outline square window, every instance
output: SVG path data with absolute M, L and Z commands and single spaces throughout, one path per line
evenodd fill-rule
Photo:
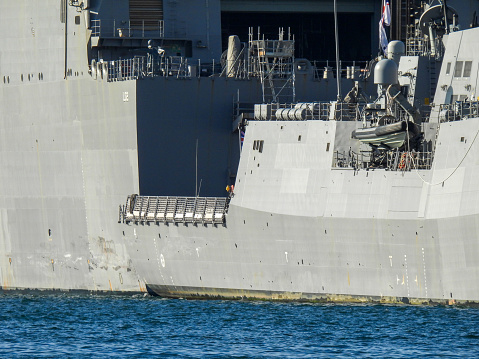
M 465 61 L 464 66 L 463 77 L 470 77 L 471 75 L 472 65 L 472 61 Z
M 446 68 L 446 75 L 450 75 L 451 66 L 451 62 L 448 62 Z
M 454 75 L 454 77 L 460 77 L 462 76 L 463 62 L 464 61 L 457 61 L 456 64 Z

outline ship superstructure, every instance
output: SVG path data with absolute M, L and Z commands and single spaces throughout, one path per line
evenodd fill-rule
M 308 53 L 304 33 L 299 41 L 286 25 L 268 39 L 259 28 L 248 26 L 246 38 L 222 34 L 221 19 L 239 13 L 238 4 L 226 1 L 186 2 L 172 1 L 50 0 L 40 3 L 26 0 L 0 4 L 0 140 L 2 166 L 0 185 L 0 276 L 2 289 L 114 291 L 144 291 L 172 297 L 243 297 L 312 300 L 347 300 L 388 298 L 392 301 L 477 301 L 477 288 L 463 284 L 477 274 L 474 187 L 475 80 L 473 43 L 476 29 L 456 32 L 455 12 L 443 23 L 440 10 L 416 23 L 413 40 L 406 43 L 406 55 L 391 59 L 397 68 L 397 80 L 375 81 L 379 60 L 340 63 L 342 101 L 338 101 L 333 62 L 311 62 L 297 55 Z M 447 39 L 440 80 L 436 80 L 444 50 L 435 37 Z M 300 6 L 327 7 L 322 1 Z M 370 11 L 367 20 L 376 20 L 378 14 Z M 372 49 L 370 38 L 361 49 Z
M 232 126 L 231 118 L 243 119 L 253 112 L 253 104 L 262 102 L 264 90 L 260 77 L 248 70 L 227 77 L 221 58 L 221 1 L 192 2 L 162 1 L 51 0 L 40 2 L 25 0 L 0 3 L 0 118 L 1 179 L 0 184 L 0 285 L 4 289 L 76 290 L 99 291 L 142 291 L 146 288 L 133 266 L 126 248 L 126 232 L 118 225 L 119 217 L 118 204 L 125 204 L 125 193 L 157 194 L 163 191 L 173 194 L 216 196 L 224 193 L 224 187 L 234 181 L 239 155 L 239 128 Z M 321 81 L 316 68 L 306 61 L 304 66 L 289 65 L 298 72 L 296 98 L 308 102 L 319 93 L 326 100 L 336 91 L 334 81 Z M 243 39 L 242 48 L 250 39 Z
M 196 207 L 203 198 L 174 198 L 164 197 L 129 197 L 122 217 L 132 260 L 150 293 L 168 297 L 197 298 L 245 298 L 320 301 L 364 301 L 422 303 L 470 303 L 479 301 L 479 287 L 473 283 L 479 274 L 477 227 L 479 208 L 475 200 L 479 190 L 475 184 L 477 141 L 479 130 L 476 94 L 477 58 L 474 54 L 479 33 L 476 28 L 457 32 L 456 23 L 444 19 L 443 5 L 429 8 L 422 19 L 430 26 L 448 26 L 443 30 L 445 50 L 440 57 L 432 31 L 423 40 L 428 50 L 420 56 L 406 56 L 403 43 L 390 43 L 388 58 L 378 62 L 374 71 L 374 81 L 379 87 L 374 101 L 357 101 L 363 91 L 357 87 L 350 92 L 348 102 L 279 104 L 274 103 L 255 106 L 255 117 L 245 123 L 245 137 L 234 189 L 223 207 Z M 429 94 L 436 64 L 441 69 L 434 97 Z M 134 212 L 140 202 L 145 210 Z M 185 200 L 190 206 L 177 206 Z M 213 198 L 209 203 L 216 203 L 221 199 Z

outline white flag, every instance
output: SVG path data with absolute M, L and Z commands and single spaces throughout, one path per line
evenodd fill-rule
M 390 26 L 391 22 L 391 14 L 390 9 L 389 0 L 383 0 L 383 13 L 382 11 L 383 22 L 385 26 Z
M 379 38 L 380 46 L 384 54 L 386 55 L 387 45 L 388 47 L 388 41 L 387 36 L 383 23 L 382 19 L 379 23 Z
M 383 0 L 382 7 L 382 14 L 381 19 L 379 23 L 379 40 L 380 46 L 384 54 L 386 55 L 386 53 L 388 42 L 385 26 L 390 26 L 391 20 L 391 15 L 389 3 L 389 0 Z

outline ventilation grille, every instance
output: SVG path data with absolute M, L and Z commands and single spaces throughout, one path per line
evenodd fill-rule
M 61 0 L 60 5 L 60 19 L 61 23 L 66 23 L 66 0 Z
M 163 0 L 130 0 L 129 4 L 129 8 L 130 22 L 131 26 L 141 26 L 144 24 L 145 27 L 157 27 L 159 22 L 159 21 L 163 20 Z

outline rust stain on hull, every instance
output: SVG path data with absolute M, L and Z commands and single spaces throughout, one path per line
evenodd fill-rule
M 396 304 L 419 305 L 452 305 L 479 306 L 479 302 L 444 299 L 414 298 L 385 296 L 350 295 L 346 294 L 311 293 L 291 292 L 284 292 L 219 288 L 179 287 L 175 286 L 155 285 L 146 285 L 149 294 L 167 298 L 198 299 L 223 300 L 245 300 L 287 301 L 318 303 L 323 303 L 378 304 Z

